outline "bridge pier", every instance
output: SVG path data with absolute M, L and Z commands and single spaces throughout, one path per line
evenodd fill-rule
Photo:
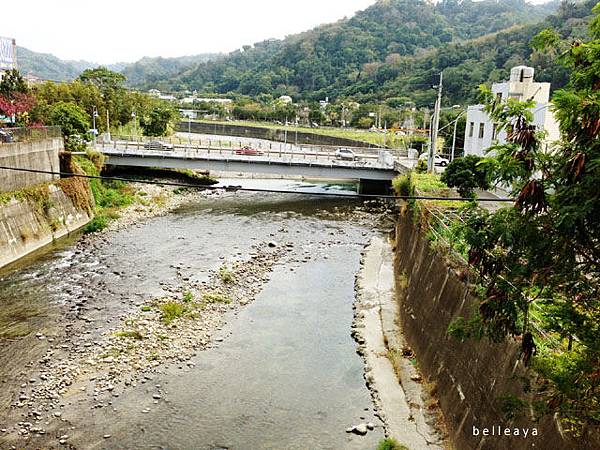
M 359 179 L 358 190 L 358 194 L 365 195 L 387 195 L 391 193 L 392 185 L 390 180 Z

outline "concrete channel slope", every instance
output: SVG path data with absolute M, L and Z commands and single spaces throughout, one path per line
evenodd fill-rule
M 412 450 L 440 450 L 444 448 L 443 439 L 432 425 L 432 417 L 428 417 L 427 409 L 424 405 L 424 399 L 426 395 L 420 382 L 421 378 L 409 360 L 403 359 L 395 368 L 389 357 L 390 352 L 400 350 L 394 347 L 406 345 L 396 324 L 398 309 L 394 294 L 394 278 L 392 250 L 389 243 L 380 237 L 374 237 L 364 252 L 361 271 L 357 277 L 357 299 L 353 334 L 360 346 L 359 350 L 365 361 L 365 378 L 371 390 L 379 415 L 386 427 L 386 435 L 394 438 Z

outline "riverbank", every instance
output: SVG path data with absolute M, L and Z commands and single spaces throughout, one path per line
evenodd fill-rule
M 399 308 L 394 293 L 395 288 L 393 262 L 393 255 L 390 243 L 381 237 L 377 236 L 372 238 L 362 254 L 361 269 L 356 278 L 356 293 L 355 310 L 352 333 L 358 345 L 358 351 L 365 361 L 365 379 L 372 394 L 377 413 L 383 422 L 386 436 L 391 437 L 412 450 L 440 450 L 447 447 L 442 417 L 430 393 L 423 387 L 423 380 L 414 362 L 414 355 L 404 340 L 403 335 L 399 327 Z M 359 425 L 348 432 L 357 432 Z M 362 430 L 366 429 L 368 424 L 362 424 Z
M 354 246 L 369 236 L 347 232 L 331 223 L 331 233 L 299 243 L 295 228 L 275 223 L 263 231 L 257 229 L 248 248 L 229 255 L 222 251 L 223 258 L 201 277 L 194 273 L 186 259 L 161 261 L 160 267 L 169 266 L 173 274 L 156 289 L 145 282 L 144 271 L 159 270 L 158 261 L 150 253 L 146 259 L 147 267 L 140 267 L 134 273 L 102 256 L 119 235 L 129 236 L 126 246 L 136 248 L 137 238 L 148 225 L 170 221 L 170 214 L 159 220 L 148 218 L 200 200 L 208 206 L 225 205 L 241 194 L 228 193 L 214 194 L 208 192 L 166 193 L 151 186 L 144 197 L 165 196 L 160 206 L 133 205 L 122 211 L 121 216 L 103 232 L 84 236 L 60 264 L 74 267 L 67 272 L 76 278 L 56 313 L 62 315 L 60 322 L 27 337 L 25 341 L 39 349 L 38 354 L 23 362 L 4 382 L 5 392 L 13 392 L 8 408 L 9 420 L 0 424 L 5 431 L 0 437 L 3 445 L 52 448 L 65 445 L 82 448 L 82 444 L 99 435 L 81 428 L 82 423 L 96 423 L 98 415 L 115 416 L 113 409 L 140 390 L 152 388 L 148 394 L 151 401 L 131 415 L 151 416 L 161 411 L 164 399 L 174 394 L 154 385 L 166 386 L 167 380 L 158 381 L 164 371 L 194 371 L 206 350 L 220 346 L 226 337 L 222 334 L 229 317 L 233 317 L 262 292 L 275 267 L 292 275 L 318 258 L 326 265 L 333 256 L 332 251 L 342 245 Z M 334 209 L 323 208 L 323 216 L 367 224 L 372 228 L 386 213 L 386 208 L 366 205 L 354 207 L 347 217 Z M 118 448 L 117 441 L 107 435 L 116 436 L 114 425 L 102 424 L 105 429 L 99 436 L 97 448 Z M 170 234 L 174 244 L 197 241 L 193 235 L 181 233 L 176 225 Z M 280 224 L 295 224 L 297 220 L 288 212 L 276 215 Z M 115 289 L 120 280 L 131 280 L 135 285 L 124 291 Z M 363 436 L 349 440 L 355 448 L 362 448 Z M 18 354 L 19 343 L 14 340 L 12 355 Z M 347 420 L 340 432 L 342 436 L 352 421 Z M 370 439 L 377 440 L 380 432 L 376 431 Z M 210 201 L 212 196 L 219 196 L 219 202 Z M 378 420 L 372 416 L 371 420 L 379 428 Z

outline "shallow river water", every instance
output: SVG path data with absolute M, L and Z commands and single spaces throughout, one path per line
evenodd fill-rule
M 74 239 L 65 241 L 39 257 L 0 273 L 0 361 L 5 363 L 5 382 L 20 371 L 12 360 L 16 348 L 39 329 L 51 336 L 54 329 L 59 329 L 62 315 L 75 311 L 96 325 L 88 333 L 100 335 L 104 327 L 135 308 L 143 299 L 161 296 L 163 285 L 180 279 L 203 280 L 224 262 L 245 258 L 255 245 L 269 241 L 293 243 L 293 249 L 275 266 L 269 281 L 253 303 L 230 315 L 214 346 L 194 356 L 193 365 L 168 365 L 148 381 L 126 389 L 112 401 L 111 408 L 91 409 L 88 405 L 66 404 L 64 416 L 76 426 L 70 443 L 77 448 L 264 449 L 374 449 L 383 435 L 380 421 L 374 416 L 371 398 L 363 378 L 363 363 L 350 336 L 355 277 L 363 247 L 377 230 L 353 212 L 360 204 L 353 200 L 294 195 L 232 193 L 216 199 L 197 200 L 168 214 L 120 231 L 108 232 L 96 244 L 76 252 Z M 252 180 L 253 186 L 283 189 L 296 188 L 324 192 L 328 187 L 300 183 Z M 364 437 L 345 433 L 347 427 L 369 421 L 378 426 Z M 158 385 L 164 394 L 160 402 L 154 403 L 152 395 Z

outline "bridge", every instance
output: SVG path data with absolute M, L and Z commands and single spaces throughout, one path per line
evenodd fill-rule
M 221 142 L 217 145 L 175 143 L 172 150 L 151 150 L 144 147 L 144 142 L 121 139 L 116 139 L 109 141 L 100 141 L 95 148 L 108 157 L 107 164 L 117 166 L 151 167 L 232 172 L 273 174 L 283 176 L 301 176 L 309 178 L 337 179 L 359 181 L 359 193 L 381 193 L 388 190 L 392 179 L 405 168 L 397 163 L 392 155 L 385 151 L 374 149 L 353 149 L 357 158 L 354 162 L 336 159 L 334 149 L 314 148 L 298 148 L 293 146 L 261 149 L 257 155 L 244 155 L 236 154 L 236 148 L 229 142 L 228 146 Z

